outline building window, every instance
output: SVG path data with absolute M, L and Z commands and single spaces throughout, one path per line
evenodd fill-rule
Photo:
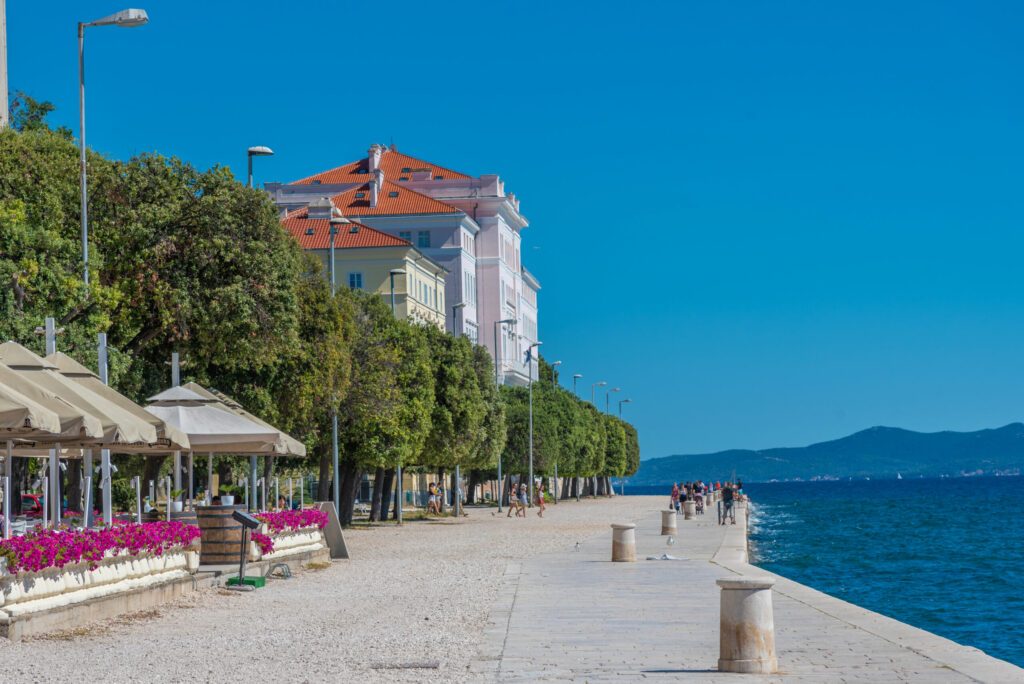
M 353 272 L 348 274 L 349 284 L 350 289 L 363 289 L 363 274 L 360 272 Z
M 418 231 L 417 238 L 417 246 L 421 248 L 428 248 L 431 246 L 430 241 L 430 231 Z
M 389 193 L 389 197 L 393 198 L 397 198 L 399 195 L 398 191 L 390 191 Z
M 412 231 L 399 231 L 398 235 L 400 239 L 406 240 L 411 243 L 412 241 Z
M 360 199 L 362 199 L 366 197 L 366 193 L 364 192 L 359 192 L 355 193 L 355 198 Z

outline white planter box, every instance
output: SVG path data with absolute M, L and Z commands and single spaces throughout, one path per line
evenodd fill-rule
M 326 542 L 322 530 L 316 526 L 289 531 L 274 535 L 267 532 L 266 525 L 262 525 L 259 531 L 271 537 L 274 544 L 274 551 L 265 555 L 261 554 L 257 545 L 252 542 L 250 550 L 250 560 L 272 560 L 301 553 L 313 552 L 326 548 Z
M 198 568 L 198 555 L 196 551 L 179 548 L 164 552 L 162 556 L 150 555 L 138 556 L 110 555 L 99 562 L 96 570 L 90 570 L 88 563 L 80 563 L 33 572 L 8 573 L 4 563 L 0 569 L 0 616 L 16 616 L 73 604 L 95 598 L 145 587 L 175 579 L 187 577 Z

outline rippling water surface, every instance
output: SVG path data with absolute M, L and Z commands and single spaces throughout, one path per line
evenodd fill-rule
M 861 606 L 1024 666 L 1024 528 L 1019 521 L 1024 478 L 1013 477 L 751 484 L 745 486 L 754 503 L 750 534 L 754 564 Z
M 744 489 L 753 499 L 750 535 L 753 564 L 866 608 L 964 644 L 978 647 L 993 656 L 1024 666 L 1024 526 L 1020 521 L 1024 489 L 1023 477 L 919 479 L 825 482 L 746 484 Z M 628 487 L 625 493 L 669 495 L 670 487 Z

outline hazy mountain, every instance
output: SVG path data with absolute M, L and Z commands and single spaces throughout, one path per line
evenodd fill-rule
M 734 470 L 739 478 L 748 481 L 832 479 L 852 477 L 895 478 L 899 472 L 904 478 L 993 474 L 1019 474 L 1024 468 L 1024 424 L 1012 423 L 1000 428 L 969 432 L 921 433 L 897 428 L 875 427 L 839 439 L 796 448 L 777 448 L 762 450 L 731 450 L 708 454 L 676 455 L 643 461 L 637 474 L 628 479 L 633 485 L 654 485 L 689 479 L 726 479 Z

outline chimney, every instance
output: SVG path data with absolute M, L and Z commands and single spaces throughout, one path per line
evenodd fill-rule
M 374 208 L 377 206 L 379 194 L 383 190 L 384 174 L 382 169 L 378 167 L 374 171 L 374 177 L 369 181 L 370 191 L 370 207 Z
M 371 145 L 368 151 L 368 169 L 370 173 L 375 173 L 380 167 L 380 163 L 381 157 L 385 149 L 383 146 L 375 143 L 376 144 Z
M 308 219 L 319 219 L 328 220 L 332 218 L 335 208 L 330 198 L 326 197 L 322 197 L 308 205 Z

